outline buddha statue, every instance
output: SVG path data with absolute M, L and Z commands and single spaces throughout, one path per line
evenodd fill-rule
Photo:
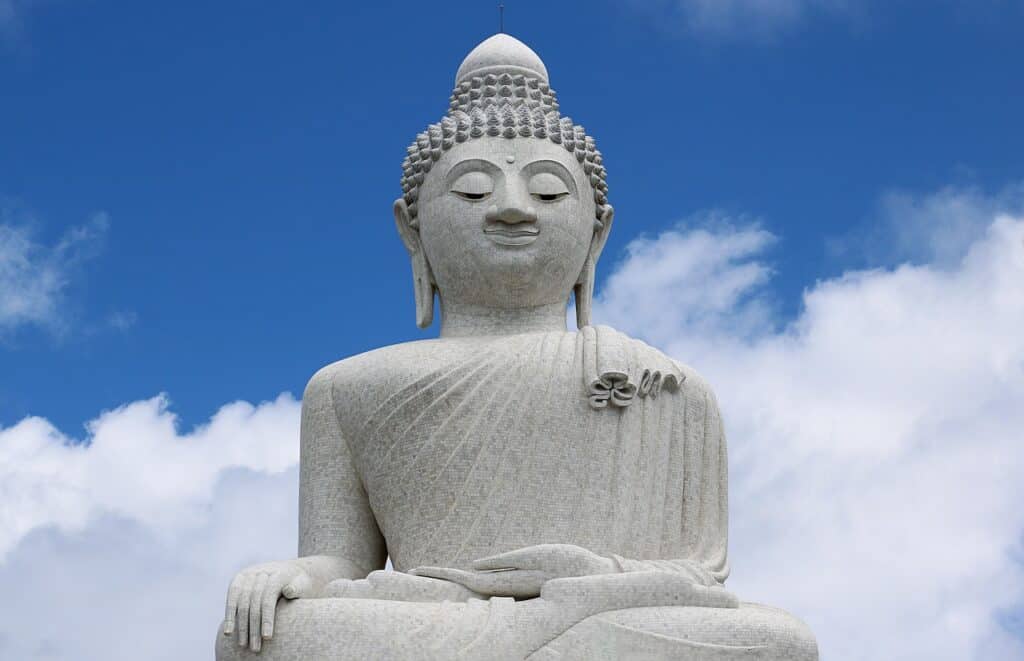
M 694 370 L 611 328 L 589 325 L 596 266 L 613 222 L 602 155 L 584 129 L 561 115 L 545 66 L 531 49 L 504 33 L 477 45 L 458 70 L 448 113 L 415 139 L 403 164 L 402 195 L 392 206 L 397 229 L 411 258 L 417 325 L 429 327 L 439 301 L 441 337 L 385 347 L 333 363 L 313 375 L 302 401 L 298 558 L 252 566 L 231 581 L 216 647 L 216 659 L 313 660 L 372 659 L 569 659 L 816 660 L 816 642 L 804 623 L 780 610 L 739 600 L 722 585 L 727 577 L 727 463 L 723 425 L 712 389 Z M 573 298 L 578 331 L 566 330 L 566 312 Z

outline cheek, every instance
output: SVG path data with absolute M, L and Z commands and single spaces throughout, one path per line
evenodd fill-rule
M 457 238 L 461 234 L 466 232 L 469 226 L 473 224 L 474 218 L 471 210 L 467 213 L 466 204 L 451 196 L 442 195 L 428 201 L 420 210 L 420 229 L 425 241 L 430 240 L 437 242 L 449 241 Z
M 564 260 L 570 263 L 578 261 L 582 264 L 589 250 L 590 242 L 593 232 L 593 225 L 589 218 L 584 218 L 580 203 L 576 200 L 568 200 L 560 204 L 542 208 L 537 211 L 544 231 L 548 232 L 552 250 L 557 250 Z
M 442 197 L 431 201 L 419 210 L 420 234 L 426 256 L 438 280 L 450 285 L 454 281 L 468 280 L 481 269 L 475 254 L 480 252 L 478 244 L 483 240 L 482 227 L 484 209 L 468 208 L 466 204 L 456 199 L 447 199 Z

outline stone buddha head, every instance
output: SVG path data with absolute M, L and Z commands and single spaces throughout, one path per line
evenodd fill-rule
M 608 203 L 602 156 L 582 127 L 561 116 L 554 91 L 549 88 L 547 70 L 538 56 L 523 43 L 505 34 L 497 34 L 478 45 L 464 60 L 458 71 L 448 114 L 416 137 L 403 164 L 403 196 L 393 204 L 397 227 L 412 260 L 417 324 L 424 328 L 432 323 L 435 292 L 446 303 L 489 309 L 512 310 L 567 303 L 571 292 L 575 295 L 577 324 L 581 327 L 589 323 L 595 268 L 612 223 L 613 209 Z

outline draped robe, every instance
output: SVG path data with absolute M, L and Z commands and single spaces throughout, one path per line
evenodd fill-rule
M 604 555 L 614 554 L 633 559 L 686 559 L 724 580 L 726 573 L 726 460 L 721 423 L 711 392 L 695 374 L 686 375 L 670 360 L 641 343 L 612 332 L 603 344 L 617 344 L 613 360 L 622 372 L 659 368 L 683 387 L 665 388 L 656 396 L 636 397 L 630 405 L 594 409 L 588 403 L 586 363 L 595 349 L 584 344 L 584 333 L 532 333 L 486 341 L 465 340 L 453 360 L 427 368 L 383 399 L 349 432 L 354 466 L 361 477 L 396 570 L 424 565 L 461 566 L 486 555 L 540 543 L 571 543 Z M 344 392 L 334 390 L 334 406 L 344 406 Z
M 518 602 L 508 598 L 432 603 L 411 595 L 406 599 L 304 599 L 280 604 L 275 637 L 264 647 L 263 658 L 526 658 L 575 658 L 571 650 L 588 650 L 582 658 L 619 658 L 623 649 L 700 659 L 772 659 L 780 641 L 806 647 L 800 622 L 763 607 L 742 605 L 717 585 L 727 577 L 727 478 L 725 438 L 715 396 L 700 376 L 643 343 L 604 327 L 576 332 L 547 332 L 498 337 L 429 340 L 384 348 L 330 365 L 313 378 L 303 400 L 300 555 L 339 555 L 368 572 L 381 567 L 386 553 L 399 572 L 425 565 L 466 568 L 477 558 L 544 543 L 572 544 L 616 560 L 622 575 L 577 579 L 561 593 Z M 714 588 L 699 587 L 689 578 L 695 570 Z

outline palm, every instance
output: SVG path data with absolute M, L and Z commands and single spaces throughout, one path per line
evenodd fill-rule
M 564 544 L 544 544 L 527 547 L 474 561 L 471 571 L 438 567 L 421 567 L 411 571 L 415 575 L 432 577 L 454 582 L 483 595 L 527 598 L 538 597 L 544 584 L 553 579 L 611 573 L 615 571 L 614 562 L 581 547 Z

